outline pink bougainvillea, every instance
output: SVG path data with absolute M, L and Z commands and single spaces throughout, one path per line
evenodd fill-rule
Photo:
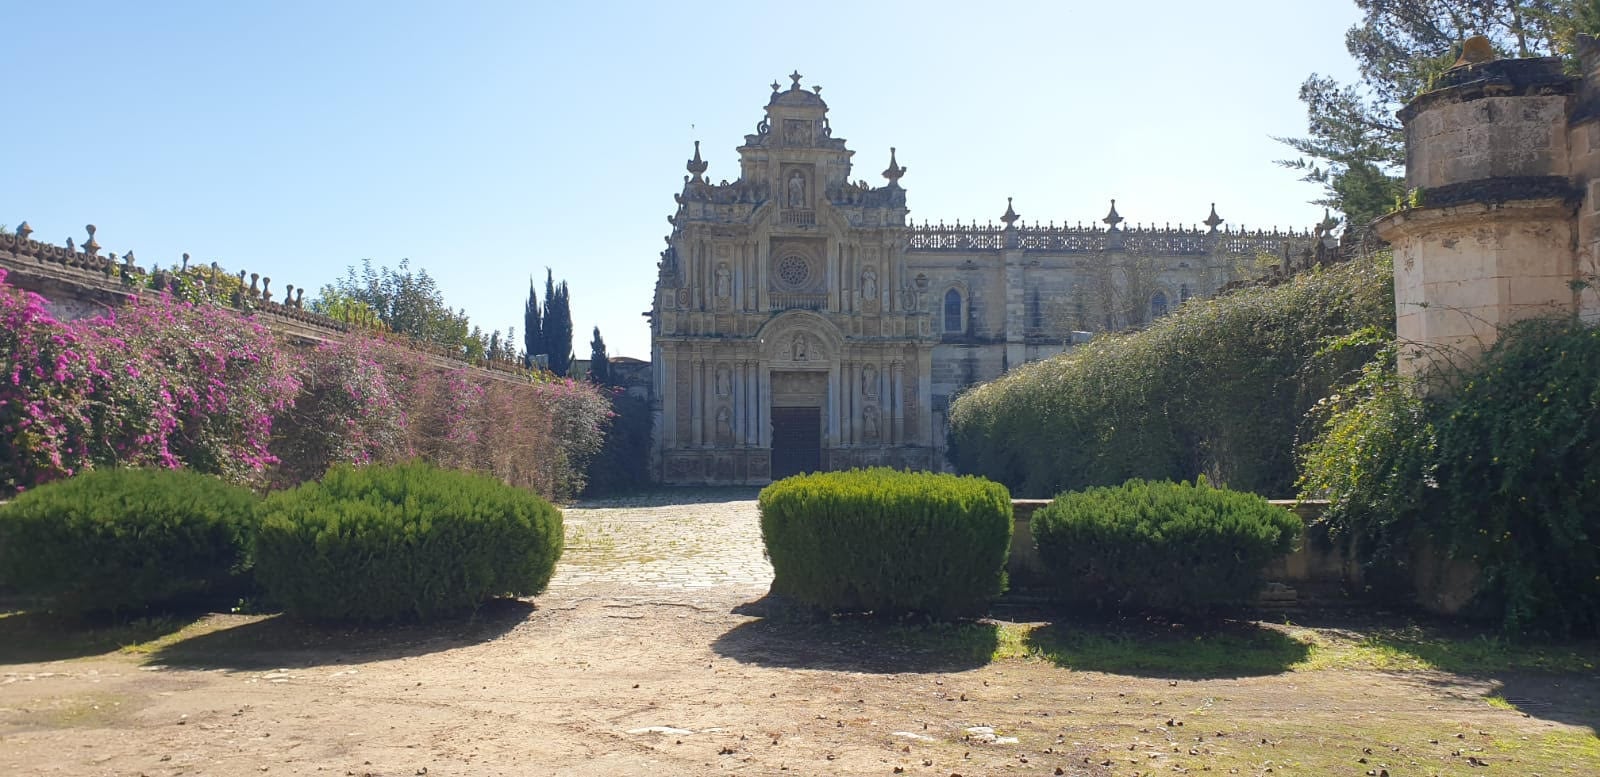
M 65 324 L 50 316 L 42 298 L 7 285 L 0 269 L 0 496 L 93 467 L 119 464 L 192 468 L 240 482 L 287 485 L 320 476 L 330 464 L 390 461 L 416 456 L 445 467 L 479 470 L 558 499 L 581 489 L 583 465 L 600 446 L 610 414 L 605 397 L 589 383 L 539 376 L 532 380 L 500 378 L 463 367 L 449 368 L 399 343 L 358 334 L 306 350 L 287 346 L 260 323 L 233 310 L 163 296 L 135 298 L 113 313 Z

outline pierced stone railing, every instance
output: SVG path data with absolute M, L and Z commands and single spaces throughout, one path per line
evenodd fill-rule
M 222 282 L 230 278 L 238 284 L 237 290 L 213 298 L 214 302 L 251 315 L 266 313 L 268 326 L 281 332 L 292 330 L 297 334 L 327 339 L 357 330 L 401 344 L 415 351 L 511 377 L 532 376 L 518 361 L 503 359 L 470 359 L 456 349 L 390 333 L 371 318 L 334 318 L 304 309 L 304 288 L 286 284 L 284 298 L 275 300 L 271 278 L 257 273 L 224 273 L 217 264 L 191 266 L 185 253 L 181 270 L 186 278 L 197 279 L 212 287 L 233 286 Z M 70 238 L 63 247 L 30 239 L 32 229 L 24 221 L 13 234 L 0 234 L 0 266 L 13 273 L 13 284 L 27 276 L 47 278 L 54 284 L 64 283 L 98 296 L 161 293 L 177 281 L 175 271 L 158 268 L 147 269 L 138 265 L 131 250 L 119 258 L 114 252 L 101 256 L 94 225 L 86 227 L 89 238 L 80 249 Z
M 776 311 L 796 309 L 813 310 L 821 310 L 826 308 L 828 303 L 828 295 L 824 293 L 789 293 L 773 292 L 769 294 L 770 309 Z
M 1252 256 L 1262 252 L 1281 254 L 1286 243 L 1295 251 L 1308 245 L 1313 238 L 1311 231 L 1247 230 L 1220 229 L 1216 231 L 1141 225 L 1110 230 L 1091 226 L 1017 225 L 1011 228 L 993 225 L 928 223 L 908 227 L 910 249 L 926 251 L 994 251 L 1012 245 L 1027 250 L 1067 253 L 1088 253 L 1116 250 L 1153 255 L 1203 255 L 1213 253 Z

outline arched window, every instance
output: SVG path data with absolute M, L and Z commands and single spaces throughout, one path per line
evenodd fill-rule
M 958 333 L 964 331 L 962 311 L 962 296 L 959 290 L 952 288 L 945 293 L 943 312 L 943 331 L 950 333 Z
M 1151 298 L 1150 306 L 1151 320 L 1164 316 L 1168 313 L 1168 299 L 1164 292 L 1156 291 Z
M 1188 284 L 1181 284 L 1179 291 L 1179 300 L 1180 304 L 1189 301 L 1191 294 Z

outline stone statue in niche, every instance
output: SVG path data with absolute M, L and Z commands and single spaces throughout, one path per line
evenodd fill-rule
M 876 300 L 878 295 L 877 276 L 875 271 L 872 267 L 868 267 L 862 272 L 861 286 L 863 297 L 868 300 Z
M 868 406 L 863 409 L 863 435 L 865 439 L 872 440 L 878 439 L 879 435 L 878 410 L 875 406 Z
M 791 173 L 787 180 L 787 205 L 791 208 L 806 208 L 806 198 L 805 194 L 806 182 L 804 174 L 797 170 Z
M 731 292 L 731 271 L 726 263 L 720 263 L 715 272 L 715 283 L 714 290 L 717 298 L 727 298 Z
M 716 393 L 720 396 L 727 396 L 731 394 L 731 373 L 728 365 L 719 365 L 716 372 Z
M 804 334 L 796 334 L 792 342 L 791 351 L 793 361 L 806 361 L 808 357 L 808 344 Z
M 720 442 L 726 443 L 732 439 L 731 419 L 732 417 L 731 412 L 727 406 L 721 406 L 717 412 L 715 421 L 716 425 L 715 429 L 716 439 Z
M 865 364 L 862 369 L 862 392 L 864 396 L 871 397 L 877 397 L 879 389 L 877 368 L 870 364 Z

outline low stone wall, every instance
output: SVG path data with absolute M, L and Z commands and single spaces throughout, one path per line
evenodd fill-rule
M 1266 571 L 1268 584 L 1259 601 L 1260 607 L 1276 609 L 1310 606 L 1330 606 L 1346 601 L 1361 591 L 1364 584 L 1361 568 L 1347 544 L 1337 544 L 1330 540 L 1325 530 L 1316 523 L 1327 503 L 1319 500 L 1270 500 L 1275 504 L 1293 512 L 1304 521 L 1306 528 L 1294 551 L 1270 564 Z M 1008 573 L 1012 590 L 1024 592 L 1044 589 L 1047 584 L 1046 570 L 1034 544 L 1031 525 L 1034 512 L 1052 501 L 1044 499 L 1014 499 L 1014 528 L 1008 565 Z

